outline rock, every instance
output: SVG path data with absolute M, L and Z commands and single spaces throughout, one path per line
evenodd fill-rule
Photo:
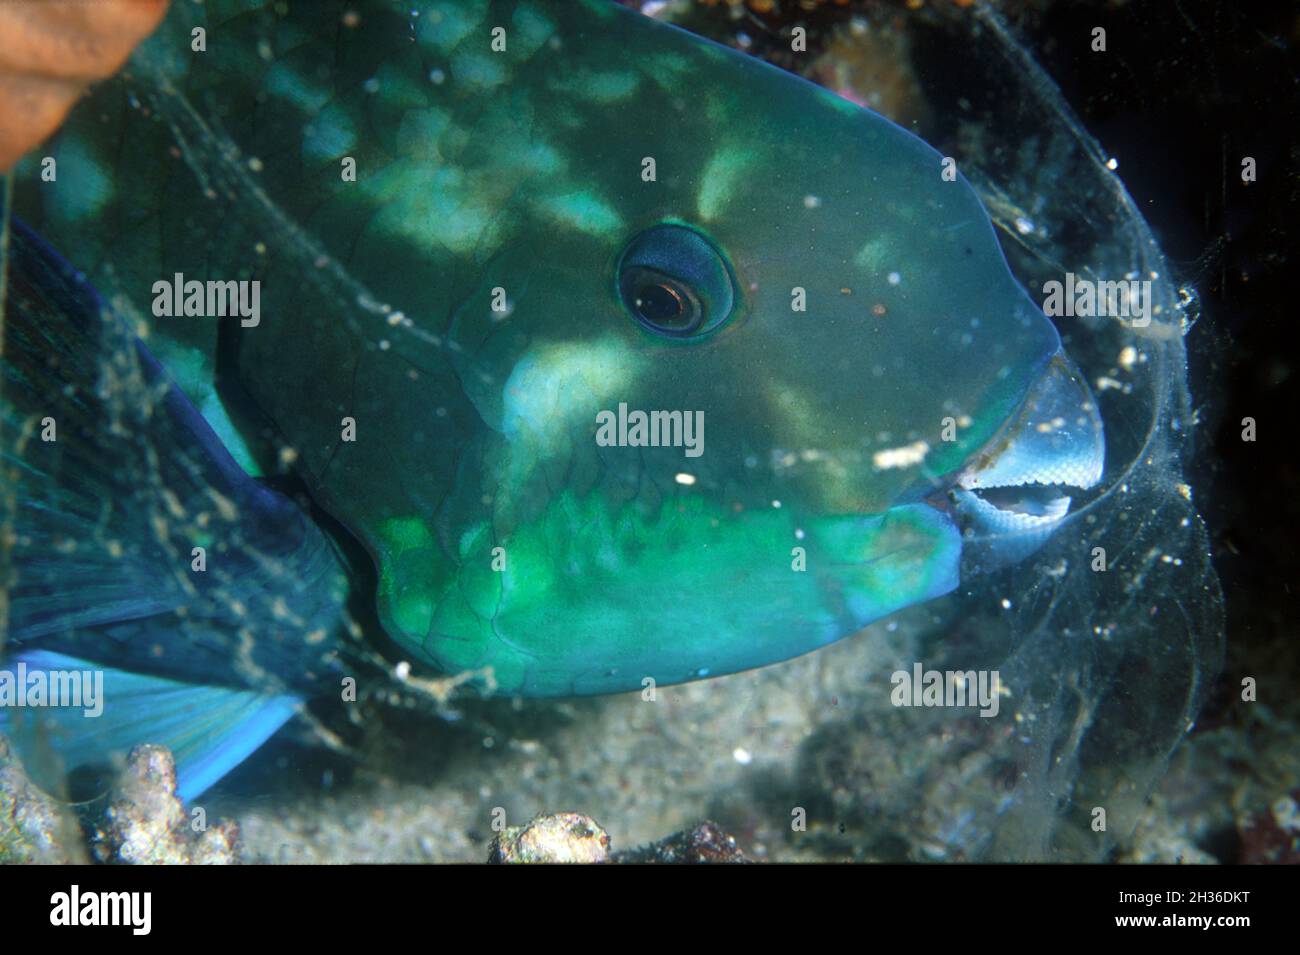
M 507 828 L 494 839 L 489 856 L 489 863 L 594 863 L 607 861 L 610 843 L 607 833 L 590 817 L 574 812 L 563 812 L 554 814 L 537 816 L 525 826 Z
M 145 744 L 131 750 L 123 776 L 114 791 L 95 840 L 95 852 L 100 861 L 130 864 L 234 864 L 239 859 L 239 836 L 237 823 L 224 821 L 208 826 L 202 808 L 193 808 L 189 814 L 176 794 L 175 759 L 166 747 Z
M 734 838 L 711 821 L 702 821 L 690 829 L 675 834 L 661 841 L 642 848 L 615 853 L 611 861 L 618 863 L 659 863 L 682 864 L 719 863 L 745 863 L 749 861 L 739 848 Z
M 66 809 L 32 783 L 11 751 L 4 736 L 0 734 L 0 864 L 64 864 L 84 862 L 84 855 L 76 850 L 80 848 L 80 833 L 76 821 Z
M 566 812 L 536 817 L 524 826 L 506 828 L 492 843 L 489 859 L 492 863 L 568 862 L 637 864 L 642 863 L 681 863 L 748 862 L 733 838 L 713 822 L 705 821 L 656 843 L 633 850 L 611 853 L 609 836 L 593 819 L 580 813 Z
M 1268 811 L 1249 814 L 1239 824 L 1239 833 L 1241 845 L 1239 862 L 1243 864 L 1278 864 L 1293 865 L 1300 864 L 1300 789 L 1275 799 Z

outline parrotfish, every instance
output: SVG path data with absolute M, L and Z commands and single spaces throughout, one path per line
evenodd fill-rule
M 144 741 L 176 750 L 182 796 L 195 797 L 250 754 L 312 698 L 336 693 L 366 651 L 407 673 L 465 675 L 486 692 L 531 698 L 614 693 L 747 670 L 802 655 L 1030 554 L 1103 471 L 1102 426 L 1092 398 L 1041 308 L 1011 274 L 986 209 L 952 162 L 904 128 L 779 69 L 601 0 L 418 0 L 324 4 L 177 2 L 161 32 L 16 177 L 9 240 L 3 355 L 3 469 L 14 532 L 8 557 L 8 660 L 48 671 L 104 670 L 103 716 L 47 708 L 36 723 L 68 769 Z

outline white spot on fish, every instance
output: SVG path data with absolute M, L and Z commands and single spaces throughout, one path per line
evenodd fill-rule
M 622 228 L 623 220 L 613 208 L 591 192 L 581 191 L 558 195 L 547 196 L 538 201 L 538 209 L 544 215 L 563 225 L 594 235 L 609 234 Z
M 610 104 L 626 98 L 635 92 L 640 83 L 640 77 L 633 72 L 613 71 L 597 71 L 583 68 L 565 72 L 555 77 L 548 85 L 553 91 L 599 104 Z
M 419 22 L 416 33 L 416 39 L 421 44 L 443 53 L 449 53 L 478 28 L 488 10 L 488 4 L 466 4 L 458 0 L 437 0 L 428 6 L 425 17 Z
M 502 432 L 513 441 L 524 439 L 545 448 L 555 441 L 568 440 L 572 428 L 581 423 L 578 419 L 586 416 L 620 393 L 626 393 L 643 359 L 638 353 L 612 335 L 590 343 L 557 343 L 530 350 L 515 364 L 503 388 Z
M 712 221 L 724 211 L 724 207 L 730 202 L 743 172 L 753 161 L 752 151 L 737 147 L 725 147 L 715 152 L 704 170 L 697 200 L 698 213 L 704 221 Z
M 533 3 L 523 0 L 515 10 L 512 19 L 511 51 L 514 56 L 526 59 L 534 54 L 555 32 L 555 26 L 552 20 Z
M 458 51 L 453 58 L 451 68 L 452 75 L 458 82 L 476 88 L 481 91 L 489 91 L 503 84 L 507 78 L 506 68 L 499 56 L 472 51 Z
M 878 470 L 885 470 L 913 466 L 921 463 L 927 455 L 930 447 L 926 441 L 918 441 L 909 445 L 878 451 L 873 454 L 873 465 Z

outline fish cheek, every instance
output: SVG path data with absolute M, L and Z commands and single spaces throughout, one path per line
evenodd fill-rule
M 516 675 L 492 655 L 498 644 L 494 624 L 501 600 L 501 575 L 506 565 L 506 549 L 497 544 L 485 520 L 460 535 L 458 560 L 451 560 L 431 535 L 425 516 L 390 519 L 376 532 L 376 556 L 379 574 L 376 601 L 380 622 L 389 636 L 421 662 L 453 675 L 492 666 L 501 673 L 491 680 L 508 688 Z
M 808 549 L 810 564 L 821 573 L 827 603 L 852 630 L 903 608 L 928 601 L 957 588 L 960 579 L 959 566 L 962 547 L 959 530 L 949 516 L 921 503 L 891 508 L 882 514 L 864 518 L 844 517 L 826 518 L 810 523 Z
M 478 539 L 465 536 L 485 517 L 484 497 L 493 495 L 492 476 L 477 467 L 491 455 L 490 434 L 458 385 L 444 348 L 430 348 L 414 337 L 396 338 L 388 349 L 372 345 L 365 334 L 341 321 L 306 324 L 303 316 L 287 311 L 283 322 L 268 321 L 246 334 L 238 355 L 242 382 L 282 436 L 315 501 L 364 545 L 374 561 L 377 575 L 376 605 L 382 627 L 412 658 L 457 672 L 477 664 L 491 638 L 490 622 L 499 585 L 490 568 L 490 547 L 483 557 L 484 574 L 473 574 L 456 561 L 462 550 L 473 553 Z

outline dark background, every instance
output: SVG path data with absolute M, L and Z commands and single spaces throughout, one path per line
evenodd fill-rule
M 1296 250 L 1291 231 L 1300 211 L 1300 57 L 1300 6 L 1291 2 L 1146 1 L 1120 4 L 1061 2 L 1026 9 L 1015 20 L 1034 47 L 1055 54 L 1040 58 L 1092 133 L 1118 161 L 1120 176 L 1148 219 L 1179 277 L 1197 286 L 1203 315 L 1188 337 L 1191 388 L 1204 428 L 1187 470 L 1198 508 L 1209 525 L 1215 564 L 1224 587 L 1228 617 L 1228 663 L 1201 725 L 1230 719 L 1242 676 L 1257 677 L 1261 702 L 1295 713 L 1300 664 L 1296 628 L 1296 540 L 1300 527 L 1300 487 L 1295 450 L 1297 413 Z M 1098 70 L 1085 42 L 1093 25 L 1107 28 L 1107 70 Z M 1257 182 L 1243 185 L 1240 172 L 1242 157 L 1255 157 Z M 1242 418 L 1255 418 L 1257 441 L 1242 441 Z

